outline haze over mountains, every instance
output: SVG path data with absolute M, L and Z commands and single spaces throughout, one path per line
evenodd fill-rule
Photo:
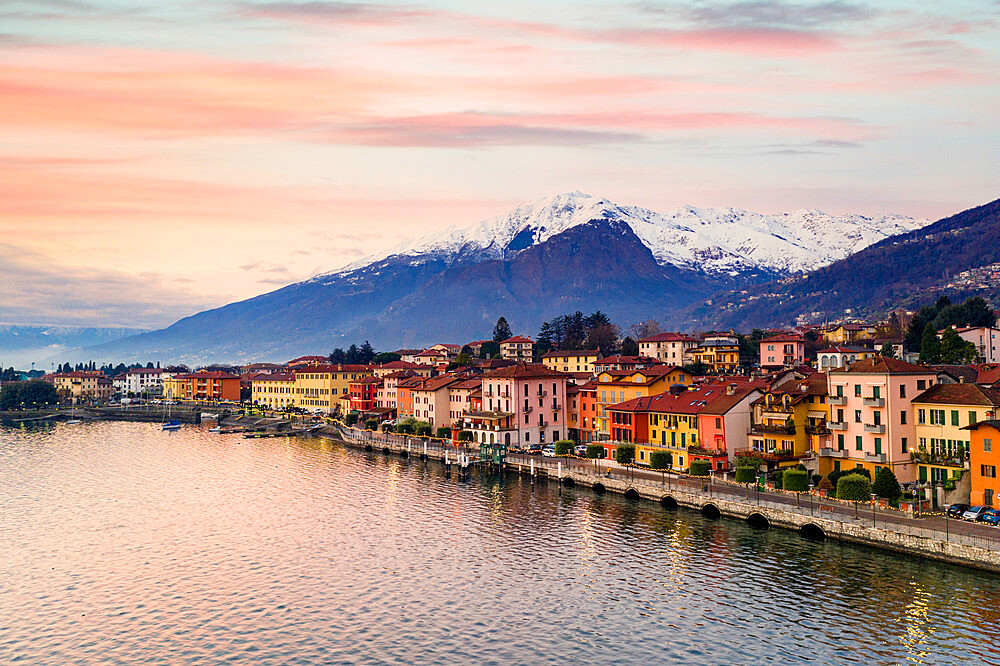
M 194 364 L 214 361 L 283 360 L 302 353 L 315 353 L 367 339 L 378 348 L 427 345 L 442 340 L 463 341 L 487 336 L 498 315 L 504 314 L 517 332 L 535 333 L 541 321 L 569 311 L 601 309 L 622 325 L 650 317 L 665 319 L 725 289 L 737 289 L 821 267 L 886 238 L 923 227 L 928 221 L 893 215 L 830 215 L 809 209 L 769 216 L 736 209 L 701 209 L 686 207 L 664 214 L 575 192 L 542 199 L 466 228 L 450 228 L 336 270 L 266 294 L 187 317 L 166 328 L 81 351 L 80 358 L 123 361 L 160 359 Z

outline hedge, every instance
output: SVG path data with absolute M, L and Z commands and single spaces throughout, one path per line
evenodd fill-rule
M 447 426 L 439 426 L 436 431 L 436 437 L 440 439 L 450 439 L 452 434 L 452 429 Z
M 364 424 L 366 429 L 373 431 L 378 429 L 379 424 L 377 419 L 367 419 Z
M 418 423 L 415 428 L 415 434 L 420 437 L 430 437 L 433 431 L 432 426 L 428 423 Z
M 809 475 L 806 471 L 798 469 L 788 469 L 783 472 L 783 488 L 790 491 L 803 492 L 808 490 L 809 480 Z
M 572 448 L 574 443 L 570 440 L 559 440 L 554 443 L 554 450 L 555 454 L 561 456 L 568 455 L 572 452 Z
M 349 426 L 353 426 L 357 423 L 359 418 L 357 413 L 352 412 L 345 415 L 345 423 Z
M 775 489 L 783 489 L 783 477 L 781 472 L 774 472 L 768 477 Z
M 654 451 L 650 453 L 649 464 L 650 468 L 657 470 L 664 470 L 670 468 L 672 465 L 672 458 L 671 454 L 665 451 Z
M 629 464 L 635 461 L 635 448 L 633 444 L 622 443 L 617 446 L 616 457 L 616 461 L 620 464 Z
M 837 499 L 846 500 L 857 502 L 867 502 L 871 500 L 872 488 L 871 482 L 864 476 L 860 474 L 850 474 L 840 477 L 837 483 Z
M 603 445 L 597 444 L 588 444 L 586 448 L 586 457 L 592 459 L 604 458 L 605 451 Z
M 753 467 L 737 467 L 736 472 L 735 479 L 737 483 L 742 483 L 747 484 L 755 482 L 757 477 L 757 469 Z
M 381 427 L 382 432 L 389 433 L 394 432 L 395 428 L 393 424 L 387 423 L 383 423 Z
M 705 477 L 710 475 L 711 469 L 711 462 L 704 460 L 695 460 L 690 463 L 689 474 L 693 476 Z
M 406 422 L 396 424 L 395 429 L 396 433 L 403 434 L 414 434 L 414 424 Z
M 458 441 L 469 442 L 474 441 L 474 432 L 467 430 L 461 430 L 458 434 Z

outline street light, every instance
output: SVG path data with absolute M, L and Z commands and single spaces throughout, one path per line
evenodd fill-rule
M 876 504 L 877 494 L 873 493 L 871 495 L 872 500 L 873 520 L 873 528 L 877 527 L 876 522 Z
M 812 496 L 814 485 L 811 481 L 808 485 L 809 490 L 810 508 L 810 514 L 812 517 L 813 513 L 813 503 Z

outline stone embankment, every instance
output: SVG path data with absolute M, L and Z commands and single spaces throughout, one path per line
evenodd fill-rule
M 586 486 L 598 493 L 613 492 L 635 500 L 643 499 L 656 502 L 667 509 L 685 508 L 698 511 L 708 518 L 727 517 L 742 520 L 757 528 L 775 527 L 796 530 L 804 537 L 815 539 L 829 538 L 1000 573 L 1000 548 L 990 547 L 984 540 L 897 524 L 883 519 L 882 525 L 862 508 L 858 518 L 834 514 L 813 503 L 797 506 L 769 500 L 760 496 L 741 497 L 730 484 L 705 481 L 700 490 L 674 485 L 603 468 L 561 464 L 558 458 L 518 457 L 506 463 L 506 470 L 570 486 Z M 472 448 L 443 445 L 438 440 L 370 432 L 327 425 L 319 434 L 340 440 L 347 444 L 403 456 L 414 456 L 456 464 L 460 455 L 469 456 L 475 461 L 479 453 Z

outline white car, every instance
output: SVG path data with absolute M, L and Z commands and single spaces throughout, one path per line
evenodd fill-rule
M 542 450 L 542 455 L 545 457 L 555 457 L 555 451 L 553 445 L 547 445 Z

